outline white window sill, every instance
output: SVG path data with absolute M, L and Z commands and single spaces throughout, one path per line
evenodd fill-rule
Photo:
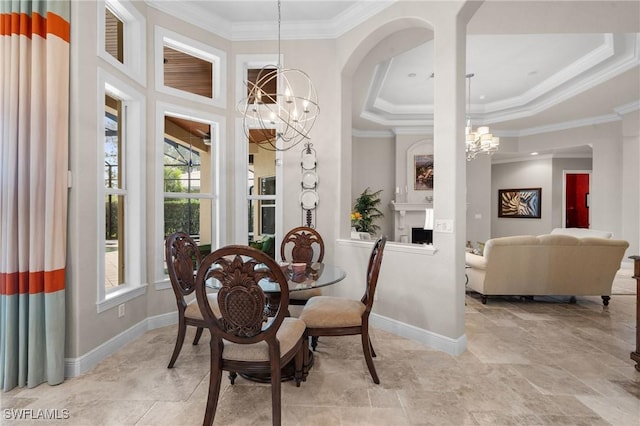
M 170 278 L 166 278 L 161 281 L 158 281 L 154 283 L 154 286 L 155 290 L 162 290 L 171 289 L 172 287 L 171 283 L 169 279 Z
M 145 295 L 147 284 L 133 286 L 131 285 L 125 285 L 118 289 L 107 294 L 104 300 L 97 302 L 97 312 L 100 313 L 115 307 L 121 304 L 140 296 Z

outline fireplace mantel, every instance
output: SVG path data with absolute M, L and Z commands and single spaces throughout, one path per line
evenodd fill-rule
M 406 228 L 406 219 L 407 213 L 413 215 L 422 214 L 418 217 L 414 217 L 410 222 L 418 222 L 421 226 L 424 222 L 424 213 L 426 209 L 432 207 L 432 203 L 423 202 L 417 203 L 396 202 L 392 201 L 389 206 L 392 211 L 396 212 L 394 220 L 396 231 L 404 231 Z
M 429 203 L 404 203 L 396 202 L 392 201 L 390 204 L 390 208 L 395 211 L 424 211 L 428 208 L 433 206 Z

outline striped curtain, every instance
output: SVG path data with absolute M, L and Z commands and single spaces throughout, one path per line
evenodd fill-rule
M 46 381 L 53 386 L 64 381 L 65 317 L 65 287 L 69 90 L 70 1 L 47 1 L 1 0 L 0 8 L 0 388 L 6 391 L 18 386 L 34 387 Z

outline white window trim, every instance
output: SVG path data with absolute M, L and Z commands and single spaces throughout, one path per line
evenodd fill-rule
M 278 54 L 241 54 L 236 56 L 236 85 L 235 83 L 236 100 L 235 104 L 238 105 L 241 101 L 247 97 L 247 92 L 246 77 L 249 69 L 260 69 L 266 66 L 271 65 L 277 66 L 278 63 L 283 63 L 282 60 L 283 56 L 280 56 L 281 61 L 278 62 Z
M 236 126 L 235 155 L 238 160 L 235 170 L 235 180 L 237 184 L 235 197 L 236 203 L 235 208 L 237 218 L 248 218 L 248 199 L 258 199 L 262 197 L 255 195 L 250 196 L 247 192 L 248 160 L 248 143 L 243 126 L 242 119 L 236 119 Z M 278 54 L 241 54 L 236 56 L 236 83 L 235 88 L 237 105 L 246 97 L 246 77 L 249 69 L 259 69 L 269 65 L 278 65 Z M 276 150 L 276 194 L 275 198 L 276 204 L 276 234 L 275 247 L 278 252 L 283 234 L 283 195 L 284 191 L 283 178 L 283 152 Z M 247 244 L 248 230 L 248 224 L 246 220 L 235 220 L 234 240 L 236 244 Z
M 106 71 L 98 68 L 98 99 L 104 100 L 107 93 L 121 100 L 126 107 L 127 113 L 124 124 L 125 150 L 123 158 L 125 179 L 124 184 L 127 198 L 125 206 L 125 241 L 127 266 L 125 270 L 125 282 L 112 291 L 105 291 L 105 272 L 104 229 L 105 225 L 104 202 L 106 191 L 104 184 L 104 167 L 97 167 L 98 178 L 97 199 L 99 211 L 96 240 L 99 245 L 98 255 L 97 300 L 97 313 L 105 311 L 145 293 L 147 284 L 143 282 L 145 259 L 145 251 L 146 229 L 144 225 L 144 203 L 145 161 L 145 96 Z M 104 101 L 98 103 L 98 121 L 96 141 L 104 141 L 105 130 L 104 121 Z M 104 165 L 104 149 L 98 149 L 98 165 Z
M 97 7 L 97 48 L 98 56 L 126 75 L 132 78 L 142 86 L 146 86 L 146 21 L 144 17 L 129 0 L 106 0 L 98 2 Z M 105 50 L 105 7 L 108 7 L 124 24 L 123 38 L 124 52 L 123 64 Z
M 248 195 L 247 190 L 248 162 L 248 142 L 243 127 L 242 119 L 236 119 L 236 133 L 235 154 L 237 159 L 235 169 L 235 181 L 238 183 L 236 189 L 235 220 L 234 243 L 239 244 L 246 245 L 249 231 L 246 218 L 248 217 L 248 200 L 275 200 L 276 211 L 275 212 L 275 226 L 276 234 L 275 247 L 280 247 L 282 236 L 283 238 L 283 166 L 282 168 L 283 154 L 281 151 L 276 151 L 275 167 L 276 175 L 276 193 L 275 197 L 270 195 L 265 196 L 261 195 Z
M 225 117 L 204 111 L 187 108 L 173 104 L 158 102 L 156 106 L 155 135 L 156 133 L 155 182 L 156 203 L 154 211 L 163 213 L 164 199 L 164 174 L 163 170 L 164 142 L 164 119 L 166 115 L 208 123 L 211 127 L 211 145 L 210 150 L 212 158 L 211 165 L 213 169 L 211 175 L 211 193 L 194 197 L 185 194 L 184 198 L 210 199 L 212 201 L 211 220 L 212 233 L 211 238 L 212 249 L 220 247 L 226 239 L 226 233 L 225 229 L 226 219 L 225 209 L 221 208 L 220 201 L 226 199 L 225 171 L 221 168 L 227 162 L 223 161 L 224 149 L 224 141 L 226 140 Z M 163 272 L 164 252 L 164 219 L 162 215 L 162 220 L 156 220 L 153 258 L 154 288 L 158 290 L 171 288 L 168 276 Z M 180 198 L 180 194 L 176 194 L 176 198 Z
M 226 92 L 226 53 L 223 51 L 169 30 L 159 26 L 155 26 L 155 43 L 154 56 L 156 91 L 201 103 L 225 109 L 227 105 Z M 165 45 L 193 56 L 212 63 L 212 85 L 213 97 L 210 98 L 170 87 L 164 85 L 164 56 L 163 49 Z

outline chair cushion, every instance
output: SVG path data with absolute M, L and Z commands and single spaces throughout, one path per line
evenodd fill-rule
M 193 319 L 203 320 L 203 317 L 195 298 L 191 302 L 189 302 L 185 310 L 185 317 Z M 209 293 L 208 295 L 209 303 L 213 312 L 216 317 L 220 317 L 221 315 L 217 300 L 217 293 Z
M 239 361 L 269 361 L 269 355 L 268 344 L 264 341 L 252 344 L 239 344 L 224 340 L 223 359 Z M 276 334 L 276 336 L 280 343 L 280 352 L 282 356 L 291 350 L 301 338 L 305 330 L 305 323 L 297 318 L 286 317 L 283 321 Z
M 307 300 L 315 296 L 320 296 L 322 293 L 320 288 L 310 288 L 312 289 L 305 290 L 301 290 L 291 291 L 290 294 L 290 299 L 295 300 Z
M 341 327 L 362 326 L 362 315 L 367 307 L 358 300 L 354 300 L 337 297 L 327 296 L 317 296 L 312 298 L 307 302 L 302 311 L 299 318 L 304 321 L 308 328 Z

